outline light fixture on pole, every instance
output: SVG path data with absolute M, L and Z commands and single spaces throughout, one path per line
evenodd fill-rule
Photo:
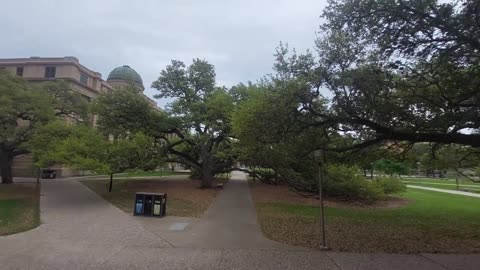
M 325 234 L 324 213 L 323 192 L 322 183 L 323 185 L 323 170 L 325 158 L 325 153 L 323 149 L 319 149 L 314 151 L 314 156 L 317 163 L 318 169 L 318 181 L 319 189 L 320 211 L 320 249 L 325 250 L 329 249 L 326 245 L 325 238 Z

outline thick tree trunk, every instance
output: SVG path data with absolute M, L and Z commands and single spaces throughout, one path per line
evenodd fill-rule
M 1 172 L 2 184 L 9 184 L 13 183 L 12 168 L 13 160 L 13 156 L 8 153 L 7 153 L 0 151 L 0 160 Z
M 213 185 L 213 173 L 214 169 L 213 165 L 214 165 L 213 157 L 212 157 L 210 152 L 208 149 L 208 145 L 202 145 L 201 152 L 201 180 L 202 182 L 201 187 L 204 188 L 211 188 Z
M 202 182 L 201 187 L 204 188 L 211 188 L 213 185 L 213 171 L 209 165 L 210 164 L 205 164 L 207 165 L 203 165 L 202 170 L 202 179 L 201 177 Z

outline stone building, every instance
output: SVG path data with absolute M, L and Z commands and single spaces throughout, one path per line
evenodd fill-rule
M 47 81 L 61 79 L 70 83 L 72 88 L 77 91 L 88 101 L 93 100 L 98 94 L 110 91 L 114 91 L 119 88 L 131 85 L 139 88 L 139 94 L 143 95 L 149 102 L 153 108 L 160 110 L 155 102 L 143 93 L 144 88 L 141 76 L 133 69 L 126 65 L 115 68 L 110 73 L 106 81 L 102 79 L 101 74 L 86 67 L 80 64 L 78 59 L 74 57 L 68 56 L 67 57 L 49 58 L 40 57 L 0 59 L 0 68 L 22 77 L 31 83 L 39 83 Z M 25 176 L 23 177 L 35 175 L 32 159 L 30 155 L 20 155 L 15 158 L 12 171 L 14 177 Z M 57 176 L 68 176 L 77 175 L 79 172 L 62 167 L 56 167 L 52 169 L 57 170 Z M 96 121 L 95 115 L 92 120 L 93 125 Z

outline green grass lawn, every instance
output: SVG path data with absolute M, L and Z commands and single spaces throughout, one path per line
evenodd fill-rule
M 409 205 L 396 209 L 358 209 L 326 208 L 327 243 L 333 250 L 361 252 L 390 252 L 413 253 L 421 252 L 442 253 L 480 253 L 480 199 L 464 196 L 422 190 L 408 189 L 403 197 L 411 201 Z M 308 247 L 318 247 L 318 221 L 319 211 L 318 207 L 305 205 L 280 203 L 257 203 L 257 210 L 262 229 L 268 238 L 290 244 Z
M 6 185 L 0 185 L 0 235 L 6 235 L 20 232 L 32 229 L 39 225 L 39 197 L 34 185 L 26 184 L 10 184 Z
M 438 179 L 422 178 L 405 178 L 401 180 L 407 184 L 429 187 L 444 189 L 451 190 L 457 190 L 455 179 L 446 179 L 442 180 Z M 458 190 L 474 192 L 480 193 L 480 183 L 473 182 L 467 179 L 459 179 L 459 185 Z

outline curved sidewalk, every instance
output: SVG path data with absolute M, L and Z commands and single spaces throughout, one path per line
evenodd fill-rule
M 440 192 L 445 193 L 459 195 L 465 196 L 474 197 L 480 198 L 480 194 L 479 193 L 475 193 L 462 191 L 452 190 L 444 189 L 429 187 L 420 186 L 412 185 L 407 184 L 406 186 L 410 188 L 420 189 L 425 190 Z
M 132 218 L 98 196 L 79 182 L 67 179 L 58 179 L 56 180 L 42 180 L 40 204 L 41 225 L 33 230 L 12 235 L 0 237 L 0 269 L 74 269 L 76 264 L 82 265 L 84 269 L 92 268 L 108 260 L 116 253 L 124 249 L 169 247 L 169 244 L 147 230 Z
M 21 269 L 70 269 L 204 269 L 306 269 L 310 270 L 327 269 L 390 269 L 394 270 L 433 269 L 472 270 L 479 269 L 480 255 L 451 255 L 429 254 L 410 255 L 402 254 L 368 254 L 295 250 L 291 247 L 279 244 L 266 239 L 261 234 L 256 221 L 255 211 L 247 183 L 242 175 L 234 174 L 233 180 L 228 183 L 207 212 L 204 219 L 190 229 L 184 232 L 189 236 L 172 243 L 181 247 L 174 247 L 163 239 L 164 235 L 154 233 L 140 224 L 137 219 L 113 206 L 74 179 L 42 180 L 41 213 L 42 225 L 31 231 L 8 236 L 0 237 L 0 270 Z M 168 219 L 149 219 L 144 220 L 166 221 Z
M 175 247 L 202 248 L 255 249 L 282 249 L 295 250 L 304 249 L 275 242 L 264 237 L 257 221 L 256 211 L 245 174 L 240 172 L 233 172 L 231 178 L 201 219 L 189 223 L 185 230 L 174 232 L 165 231 L 161 229 L 157 231 L 156 227 L 162 223 L 162 220 L 156 220 L 140 218 L 139 221 L 145 224 L 147 228 L 157 233 L 157 235 L 162 235 Z

